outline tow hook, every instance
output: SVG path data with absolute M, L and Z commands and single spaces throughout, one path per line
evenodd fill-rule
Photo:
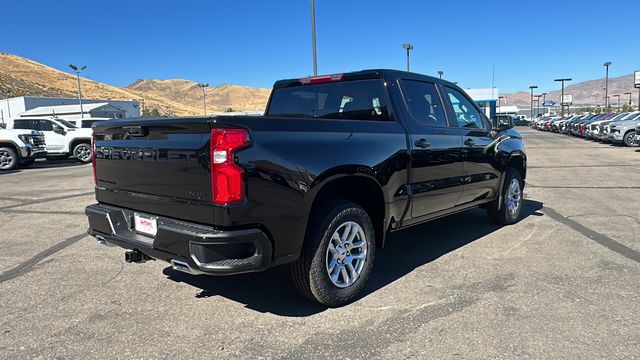
M 143 253 L 139 250 L 131 250 L 133 251 L 129 251 L 125 252 L 125 261 L 128 263 L 143 263 L 149 260 L 153 260 L 152 258 Z

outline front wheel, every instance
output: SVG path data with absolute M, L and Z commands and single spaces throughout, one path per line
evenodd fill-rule
M 11 170 L 15 168 L 19 165 L 19 161 L 18 157 L 16 153 L 12 148 L 8 147 L 0 147 L 0 170 Z
M 303 247 L 300 257 L 292 266 L 292 277 L 299 292 L 310 299 L 329 307 L 337 307 L 345 305 L 355 300 L 363 289 L 371 271 L 375 253 L 375 234 L 371 220 L 367 212 L 357 204 L 346 201 L 336 200 L 328 203 L 315 213 L 319 216 L 312 220 Z
M 487 210 L 490 217 L 493 221 L 501 225 L 508 225 L 513 224 L 519 221 L 522 207 L 523 197 L 523 181 L 519 172 L 513 168 L 509 168 L 505 175 L 505 180 L 502 191 L 502 196 L 495 201 Z
M 73 155 L 79 160 L 83 163 L 88 163 L 92 161 L 92 157 L 91 148 L 90 144 L 85 143 L 81 143 L 76 146 L 73 151 Z
M 625 146 L 629 147 L 638 146 L 638 143 L 636 139 L 636 131 L 630 131 L 626 133 L 623 140 Z

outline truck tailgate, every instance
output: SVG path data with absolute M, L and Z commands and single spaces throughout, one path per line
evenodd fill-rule
M 96 179 L 97 179 L 96 196 L 99 203 L 112 204 L 142 212 L 196 222 L 212 224 L 213 212 L 210 167 L 210 136 L 211 128 L 206 118 L 125 120 L 102 122 L 94 128 Z

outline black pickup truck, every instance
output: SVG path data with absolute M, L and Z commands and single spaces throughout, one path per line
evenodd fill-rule
M 491 123 L 464 91 L 450 82 L 414 73 L 390 70 L 368 70 L 358 72 L 276 81 L 264 116 L 231 116 L 135 119 L 102 122 L 94 124 L 94 173 L 97 204 L 86 207 L 90 234 L 103 244 L 115 244 L 128 250 L 124 256 L 129 263 L 157 259 L 168 261 L 174 269 L 192 274 L 225 275 L 264 270 L 277 265 L 290 264 L 295 285 L 303 295 L 328 306 L 342 306 L 358 297 L 371 271 L 376 251 L 382 249 L 391 232 L 474 207 L 485 207 L 492 219 L 504 225 L 519 221 L 526 168 L 526 157 L 521 136 L 509 123 Z

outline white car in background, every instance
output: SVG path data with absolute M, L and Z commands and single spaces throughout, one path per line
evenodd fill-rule
M 92 161 L 91 139 L 93 130 L 90 128 L 79 128 L 74 124 L 66 120 L 55 117 L 42 118 L 44 117 L 19 117 L 11 119 L 8 123 L 8 128 L 13 129 L 21 129 L 36 130 L 44 133 L 46 145 L 47 158 L 56 158 L 73 156 L 83 163 L 88 163 Z

